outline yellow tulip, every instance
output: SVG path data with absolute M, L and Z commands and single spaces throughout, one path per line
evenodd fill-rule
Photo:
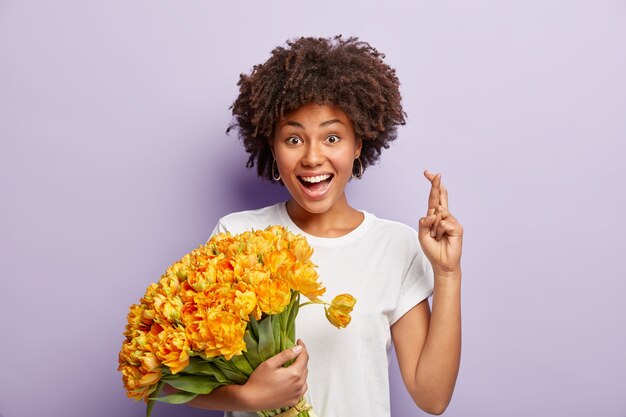
M 180 281 L 178 277 L 174 274 L 164 274 L 159 281 L 158 286 L 158 291 L 162 294 L 166 296 L 171 297 L 177 295 L 180 285 Z
M 246 323 L 237 316 L 226 311 L 222 311 L 199 309 L 194 315 L 194 320 L 186 326 L 185 331 L 186 338 L 194 351 L 203 352 L 206 358 L 210 358 L 222 355 L 228 360 L 245 350 L 246 345 L 243 339 L 245 333 Z
M 127 319 L 128 322 L 124 334 L 128 340 L 130 340 L 142 333 L 146 332 L 150 329 L 151 321 L 147 323 L 144 322 L 144 313 L 146 306 L 142 304 L 135 304 L 130 307 Z
M 156 388 L 156 383 L 161 379 L 161 370 L 147 374 L 142 373 L 137 367 L 126 364 L 119 367 L 118 369 L 122 374 L 122 379 L 127 392 L 127 397 L 139 400 L 145 400 Z M 152 381 L 152 385 L 148 383 Z
M 266 279 L 257 283 L 254 288 L 258 305 L 262 312 L 268 314 L 280 314 L 291 301 L 291 293 L 290 288 L 287 282 L 281 279 Z
M 298 261 L 304 262 L 309 260 L 313 253 L 313 249 L 308 243 L 304 237 L 299 236 L 290 242 L 290 249 Z
M 187 285 L 197 292 L 201 292 L 207 289 L 211 285 L 215 283 L 217 279 L 217 271 L 216 260 L 212 259 L 202 263 L 202 265 L 196 265 L 196 267 L 187 272 Z
M 157 359 L 156 355 L 150 352 L 147 352 L 142 355 L 141 360 L 140 370 L 146 374 L 154 371 L 159 368 L 161 362 Z
M 343 313 L 348 314 L 352 311 L 356 303 L 356 299 L 352 295 L 348 294 L 340 294 L 333 298 L 331 304 L 331 308 L 335 309 Z
M 342 328 L 347 326 L 351 322 L 351 318 L 350 314 L 352 311 L 356 302 L 355 298 L 349 294 L 340 294 L 333 299 L 329 307 L 325 308 L 326 317 L 331 324 L 338 328 Z
M 270 279 L 270 272 L 265 270 L 253 270 L 247 272 L 243 278 L 242 281 L 253 286 L 257 285 L 260 282 L 266 279 Z
M 287 272 L 291 270 L 296 260 L 295 256 L 287 249 L 281 249 L 283 250 L 278 250 L 271 253 L 266 257 L 265 262 L 266 267 L 268 268 L 273 277 L 283 277 Z
M 160 335 L 160 340 L 156 352 L 156 356 L 164 365 L 168 366 L 173 374 L 182 371 L 189 363 L 189 357 L 190 347 L 182 327 L 178 328 L 166 328 Z
M 312 264 L 307 263 L 305 264 L 300 264 L 295 270 L 287 272 L 284 277 L 290 285 L 292 289 L 298 291 L 312 301 L 315 301 L 327 291 L 318 280 L 318 275 Z
M 233 269 L 233 273 L 236 281 L 244 281 L 246 276 L 249 271 L 256 270 L 260 265 L 258 261 L 258 257 L 253 253 L 238 254 L 231 262 Z
M 153 299 L 156 294 L 158 294 L 158 285 L 155 283 L 151 283 L 146 290 L 145 294 L 144 295 L 141 300 L 141 304 L 143 304 L 147 306 L 151 306 L 153 303 Z
M 232 301 L 229 305 L 228 310 L 233 313 L 239 315 L 241 319 L 246 320 L 248 319 L 249 314 L 251 314 L 257 306 L 257 298 L 253 287 L 244 282 L 240 282 L 235 285 L 231 291 L 232 297 Z
M 150 372 L 143 375 L 139 381 L 139 386 L 142 387 L 149 389 L 154 384 L 155 384 L 161 379 L 162 373 L 160 370 L 155 370 L 157 371 Z
M 159 321 L 172 323 L 173 324 L 178 322 L 181 318 L 183 306 L 182 300 L 177 296 L 170 298 L 155 298 L 155 310 L 159 317 Z

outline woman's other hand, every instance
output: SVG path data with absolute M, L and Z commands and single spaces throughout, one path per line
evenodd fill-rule
M 270 410 L 288 406 L 295 406 L 304 395 L 307 389 L 308 362 L 309 356 L 303 341 L 298 340 L 296 346 L 283 351 L 261 363 L 254 371 L 242 388 L 242 398 L 249 408 L 257 411 L 264 410 Z M 296 359 L 290 366 L 284 367 L 285 362 Z
M 269 410 L 296 405 L 303 396 L 307 389 L 308 361 L 309 356 L 303 341 L 298 340 L 297 345 L 283 351 L 261 363 L 253 372 L 244 385 L 230 385 L 219 387 L 209 394 L 199 395 L 187 404 L 194 407 L 212 410 L 258 411 Z M 166 384 L 163 388 L 163 394 L 169 395 L 180 391 Z M 289 367 L 283 367 L 284 363 L 296 359 Z

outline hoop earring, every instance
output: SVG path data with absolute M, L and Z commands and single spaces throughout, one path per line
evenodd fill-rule
M 361 178 L 363 174 L 363 167 L 360 157 L 355 158 L 355 160 L 359 162 L 359 171 L 358 175 L 355 175 L 354 172 L 354 166 L 353 164 L 352 174 L 352 178 L 357 179 L 361 179 Z
M 273 159 L 271 169 L 272 173 L 272 177 L 275 181 L 279 181 L 281 179 L 280 172 L 277 177 L 276 175 L 275 168 L 275 165 L 277 170 L 277 166 L 276 161 L 277 160 Z

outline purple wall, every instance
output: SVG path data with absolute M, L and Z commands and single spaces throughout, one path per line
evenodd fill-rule
M 455 393 L 446 417 L 626 416 L 626 274 L 624 270 L 626 150 L 626 3 L 622 1 L 410 1 L 220 2 L 95 1 L 0 1 L 0 250 L 3 270 L 0 285 L 0 414 L 5 417 L 142 416 L 145 407 L 125 397 L 116 365 L 127 309 L 169 264 L 205 240 L 218 217 L 230 211 L 258 207 L 287 197 L 283 190 L 260 181 L 244 167 L 246 156 L 235 138 L 224 135 L 239 75 L 267 57 L 273 47 L 296 35 L 358 35 L 386 53 L 388 62 L 397 69 L 409 118 L 397 141 L 361 181 L 350 184 L 349 196 L 354 206 L 414 225 L 426 208 L 428 185 L 420 173 L 425 169 L 441 172 L 450 193 L 450 209 L 465 227 L 462 364 Z M 392 369 L 394 417 L 426 415 L 411 404 L 394 365 Z M 207 411 L 158 405 L 154 416 L 219 416 Z

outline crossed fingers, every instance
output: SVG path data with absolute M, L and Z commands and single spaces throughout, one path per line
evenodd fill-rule
M 430 225 L 430 237 L 440 240 L 443 234 L 453 226 L 450 223 L 457 221 L 451 214 L 448 209 L 448 194 L 447 190 L 441 182 L 441 174 L 433 174 L 426 170 L 424 174 L 431 183 L 431 189 L 429 194 L 427 215 L 426 216 L 426 223 Z

